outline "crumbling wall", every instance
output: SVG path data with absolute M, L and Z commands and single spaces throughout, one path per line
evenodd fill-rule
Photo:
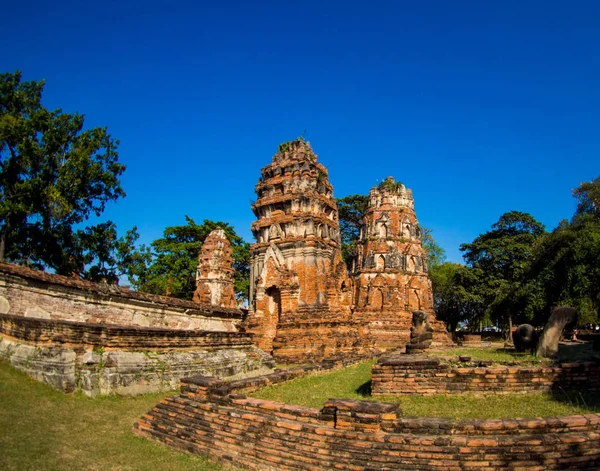
M 199 305 L 190 301 L 138 292 L 100 283 L 95 283 L 34 270 L 19 266 L 0 263 L 0 312 L 26 317 L 131 326 L 235 332 L 243 316 L 242 310 L 206 305 Z
M 600 392 L 600 362 L 578 362 L 564 363 L 553 366 L 526 366 L 484 365 L 476 366 L 467 364 L 461 365 L 451 364 L 434 357 L 406 355 L 393 355 L 379 360 L 372 368 L 372 383 L 371 387 L 373 395 L 432 395 L 441 394 L 454 395 L 465 394 L 486 395 L 509 394 L 531 394 L 545 392 L 576 390 L 583 392 Z
M 545 418 L 469 420 L 403 417 L 397 404 L 331 399 L 321 409 L 309 408 L 247 397 L 244 392 L 261 384 L 283 380 L 293 374 L 283 371 L 266 377 L 230 383 L 204 377 L 183 379 L 181 395 L 166 398 L 139 420 L 133 429 L 138 435 L 160 441 L 174 448 L 194 453 L 205 454 L 220 462 L 258 470 L 302 470 L 311 471 L 335 469 L 353 471 L 429 470 L 460 471 L 464 469 L 497 470 L 522 470 L 597 469 L 600 465 L 600 414 Z
M 101 394 L 138 394 L 174 389 L 182 377 L 199 374 L 221 377 L 263 374 L 273 367 L 272 358 L 252 345 L 249 336 L 236 332 L 191 331 L 106 325 L 30 318 L 0 314 L 0 358 L 5 359 L 34 378 L 65 392 L 81 391 L 90 396 Z

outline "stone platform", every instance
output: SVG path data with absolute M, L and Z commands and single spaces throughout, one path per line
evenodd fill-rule
M 30 318 L 0 314 L 0 358 L 8 361 L 34 378 L 65 392 L 81 391 L 90 396 L 115 393 L 132 395 L 174 389 L 182 377 L 199 374 L 223 377 L 263 374 L 270 371 L 274 365 L 272 358 L 252 345 L 250 338 L 246 334 L 235 332 L 187 331 L 172 329 L 146 328 Z

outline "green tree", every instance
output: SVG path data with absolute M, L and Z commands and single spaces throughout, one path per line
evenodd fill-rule
M 39 268 L 49 267 L 60 274 L 77 274 L 94 277 L 87 270 L 90 260 L 96 260 L 95 250 L 106 251 L 98 242 L 97 236 L 113 227 L 111 222 L 77 231 L 73 229 L 93 215 L 100 216 L 108 202 L 125 196 L 118 179 L 126 167 L 118 162 L 117 141 L 103 128 L 84 130 L 84 115 L 63 113 L 60 109 L 49 111 L 41 105 L 44 82 L 21 82 L 21 72 L 0 74 L 0 260 L 27 264 Z
M 433 236 L 433 230 L 422 226 L 421 231 L 421 239 L 423 248 L 427 255 L 428 270 L 430 274 L 434 268 L 445 263 L 446 259 L 446 252 L 436 241 Z
M 158 239 L 151 243 L 151 254 L 144 250 L 137 254 L 137 258 L 130 264 L 128 272 L 130 283 L 138 290 L 155 294 L 172 296 L 183 299 L 191 300 L 196 287 L 196 272 L 200 250 L 205 239 L 214 229 L 220 228 L 224 230 L 232 247 L 232 255 L 234 262 L 234 287 L 238 300 L 248 300 L 250 248 L 249 244 L 236 234 L 232 226 L 226 223 L 204 220 L 203 224 L 197 224 L 192 218 L 185 216 L 187 224 L 179 226 L 172 226 L 165 228 L 162 238 Z
M 347 196 L 343 198 L 338 198 L 337 201 L 340 229 L 340 233 L 342 246 L 342 254 L 347 266 L 351 267 L 353 258 L 356 254 L 356 243 L 359 239 L 361 225 L 364 214 L 368 207 L 369 199 L 366 195 L 355 194 Z
M 472 326 L 477 325 L 484 313 L 483 304 L 483 298 L 478 291 L 479 282 L 474 270 L 463 265 L 447 262 L 432 266 L 430 273 L 432 282 L 434 298 L 434 308 L 437 319 L 445 322 L 450 333 L 454 332 L 459 324 L 465 322 Z
M 536 247 L 543 239 L 545 232 L 544 226 L 536 220 L 529 214 L 516 211 L 511 211 L 502 215 L 489 231 L 479 236 L 471 244 L 462 244 L 460 249 L 464 252 L 463 256 L 468 267 L 474 269 L 480 276 L 480 292 L 487 307 L 485 312 L 493 322 L 500 322 L 507 337 L 512 325 L 513 316 L 517 311 L 518 307 L 515 301 L 515 293 L 520 289 L 533 258 L 533 254 Z M 522 315 L 519 320 L 525 320 Z M 526 296 L 522 291 L 521 296 Z
M 534 294 L 526 300 L 530 310 L 540 312 L 549 313 L 552 306 L 563 305 L 577 307 L 580 323 L 598 323 L 600 314 L 600 177 L 592 181 L 583 183 L 572 192 L 578 202 L 577 210 L 571 221 L 563 220 L 554 231 L 550 233 L 536 251 L 535 258 L 527 274 L 527 283 L 523 285 L 523 291 Z

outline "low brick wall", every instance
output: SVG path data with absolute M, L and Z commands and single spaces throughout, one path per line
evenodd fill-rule
M 600 362 L 582 362 L 564 363 L 548 367 L 526 366 L 463 366 L 450 364 L 437 358 L 418 355 L 395 355 L 382 358 L 372 367 L 372 395 L 407 395 L 418 394 L 422 395 L 445 394 L 521 394 L 569 390 L 576 390 L 588 392 L 600 392 Z
M 225 377 L 240 375 L 264 374 L 274 367 L 272 358 L 252 345 L 250 337 L 244 333 L 234 332 L 190 331 L 147 328 L 28 318 L 0 313 L 0 359 L 4 359 L 33 377 L 65 392 L 80 390 L 91 397 L 100 394 L 135 394 L 174 389 L 182 377 L 197 374 Z
M 591 414 L 556 418 L 481 420 L 463 420 L 402 417 L 399 405 L 361 401 L 329 400 L 321 410 L 246 397 L 244 392 L 265 383 L 282 381 L 297 373 L 284 371 L 248 382 L 228 383 L 208 377 L 195 377 L 182 380 L 181 394 L 164 400 L 142 417 L 133 428 L 138 435 L 155 439 L 177 449 L 193 453 L 206 454 L 217 461 L 259 470 L 349 470 L 353 471 L 428 470 L 461 471 L 466 469 L 542 471 L 564 469 L 600 469 L 600 414 Z
M 38 271 L 15 265 L 0 263 L 0 313 L 27 317 L 95 323 L 176 329 L 188 329 L 235 332 L 244 315 L 243 310 L 196 304 L 190 301 L 138 292 L 111 285 L 96 283 Z

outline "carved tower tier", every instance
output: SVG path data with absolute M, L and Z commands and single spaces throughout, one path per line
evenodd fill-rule
M 431 323 L 435 331 L 434 338 L 441 343 L 448 343 L 448 336 L 444 324 L 435 320 L 431 283 L 427 271 L 427 258 L 421 242 L 421 231 L 415 213 L 412 191 L 399 182 L 395 182 L 391 176 L 370 190 L 368 208 L 365 212 L 353 268 L 355 283 L 354 310 L 354 319 L 365 322 L 376 341 L 377 346 L 395 346 L 408 342 L 413 310 L 420 310 L 430 314 Z
M 341 255 L 337 207 L 327 170 L 317 159 L 309 144 L 301 139 L 279 145 L 279 151 L 272 157 L 272 163 L 262 169 L 260 179 L 255 189 L 258 198 L 252 207 L 257 219 L 251 226 L 256 242 L 251 248 L 249 315 L 246 329 L 253 334 L 257 346 L 282 361 L 292 361 L 323 358 L 336 354 L 355 353 L 364 342 L 360 339 L 356 326 L 342 326 L 349 320 L 352 291 L 351 281 Z

